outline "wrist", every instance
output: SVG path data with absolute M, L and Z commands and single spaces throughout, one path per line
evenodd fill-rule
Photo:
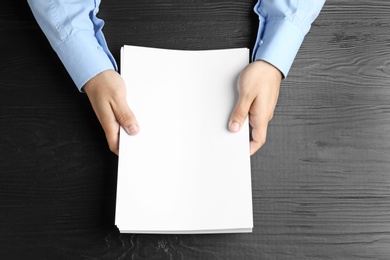
M 105 81 L 108 77 L 112 76 L 112 74 L 117 74 L 117 72 L 111 69 L 107 69 L 97 74 L 86 82 L 82 88 L 83 91 L 87 93 L 87 95 L 88 95 L 95 91 L 101 83 Z
M 271 75 L 275 77 L 275 79 L 280 81 L 283 79 L 283 75 L 282 71 L 277 68 L 276 66 L 269 62 L 264 60 L 257 60 L 253 62 L 254 64 L 254 66 L 258 67 L 258 71 L 261 71 L 262 73 L 266 72 L 269 75 Z

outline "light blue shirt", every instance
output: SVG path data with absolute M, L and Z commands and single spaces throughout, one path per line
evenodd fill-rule
M 258 33 L 252 56 L 252 60 L 264 60 L 270 63 L 279 69 L 282 73 L 284 77 L 286 77 L 296 56 L 305 36 L 310 29 L 312 22 L 316 19 L 325 3 L 325 0 L 259 0 L 254 9 L 259 17 L 259 26 Z
M 96 17 L 99 10 L 100 0 L 27 0 L 38 23 L 78 88 L 81 92 L 85 83 L 100 72 L 109 69 L 117 70 L 117 65 L 109 50 L 102 31 L 104 21 Z M 326 0 L 259 0 L 254 9 L 259 16 L 259 30 L 253 53 L 252 60 L 264 60 L 272 64 L 282 72 L 283 76 L 287 76 L 288 72 L 303 41 L 304 37 L 308 32 L 312 23 L 318 15 Z

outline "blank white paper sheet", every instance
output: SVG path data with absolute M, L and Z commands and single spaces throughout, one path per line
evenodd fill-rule
M 118 170 L 116 211 L 115 222 L 120 231 L 124 233 L 227 233 L 252 232 L 253 224 L 251 177 L 249 146 L 249 127 L 247 122 L 239 133 L 231 133 L 228 129 L 229 119 L 237 98 L 236 83 L 239 74 L 249 61 L 249 50 L 244 48 L 234 49 L 195 51 L 172 50 L 130 46 L 124 46 L 121 51 L 121 73 L 127 85 L 127 100 L 139 123 L 140 131 L 137 136 L 129 136 L 121 128 Z

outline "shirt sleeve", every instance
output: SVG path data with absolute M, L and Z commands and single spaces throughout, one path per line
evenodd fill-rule
M 100 0 L 27 0 L 35 18 L 68 72 L 80 91 L 86 82 L 93 77 L 104 70 L 111 69 L 117 70 L 117 65 L 107 46 L 104 36 L 101 30 L 105 22 L 95 16 L 99 11 Z
M 252 61 L 263 60 L 268 62 L 278 68 L 282 73 L 284 78 L 286 77 L 296 56 L 305 36 L 310 29 L 312 23 L 318 16 L 326 0 L 271 0 L 265 1 L 259 0 L 253 10 L 259 15 L 259 26 L 257 38 L 252 55 Z

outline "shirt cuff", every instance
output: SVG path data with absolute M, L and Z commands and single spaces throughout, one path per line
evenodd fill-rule
M 101 72 L 110 69 L 116 70 L 116 66 L 107 54 L 103 48 L 98 42 L 93 32 L 87 31 L 79 31 L 68 38 L 62 43 L 60 47 L 56 49 L 57 54 L 79 90 L 82 92 L 82 87 L 92 78 Z
M 286 77 L 289 71 L 301 45 L 304 39 L 304 34 L 300 31 L 301 30 L 288 20 L 271 20 L 266 22 L 263 33 L 259 33 L 254 50 L 253 61 L 259 60 L 263 60 L 271 64 L 280 70 L 284 78 Z

